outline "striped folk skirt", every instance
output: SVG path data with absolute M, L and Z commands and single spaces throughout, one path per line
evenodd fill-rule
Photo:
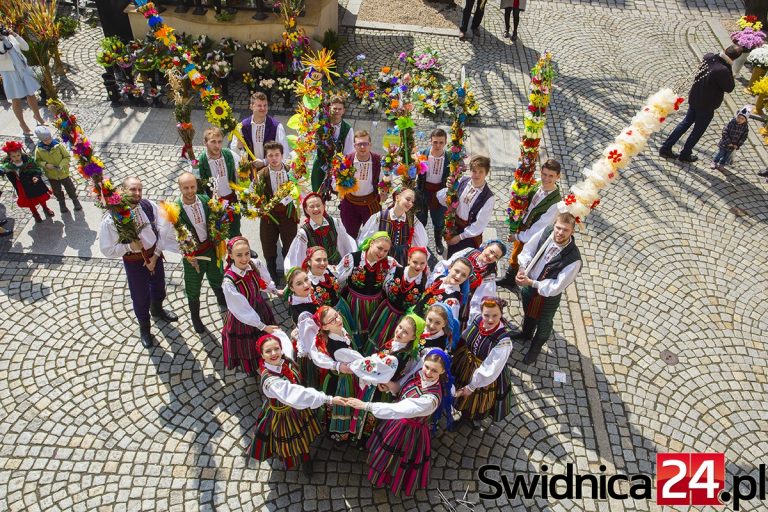
M 371 325 L 366 344 L 363 348 L 363 355 L 367 356 L 379 351 L 379 347 L 388 341 L 393 338 L 397 325 L 405 313 L 395 308 L 385 298 L 376 309 L 371 318 Z
M 408 497 L 418 489 L 426 488 L 429 482 L 431 447 L 431 439 L 428 425 L 423 418 L 411 419 L 387 420 L 379 423 L 368 443 L 369 454 L 368 459 L 369 468 L 368 480 L 377 487 L 389 487 L 394 495 L 399 495 L 401 491 Z
M 290 468 L 299 463 L 302 459 L 306 460 L 310 451 L 310 445 L 320 433 L 320 427 L 315 415 L 311 409 L 298 410 L 273 400 L 266 400 L 257 420 L 251 445 L 249 449 L 249 456 L 261 461 L 276 456 L 285 462 L 286 468 Z
M 327 404 L 325 407 L 325 421 L 330 437 L 337 441 L 345 441 L 350 439 L 352 431 L 351 422 L 353 409 L 350 407 Z M 323 392 L 329 395 L 345 398 L 356 397 L 356 390 L 353 376 L 348 374 L 339 374 L 330 370 L 326 376 L 323 385 Z
M 469 395 L 456 399 L 454 407 L 463 413 L 464 419 L 481 420 L 491 415 L 494 421 L 499 421 L 507 416 L 511 410 L 512 398 L 510 391 L 509 369 L 505 366 L 500 376 L 492 383 L 485 387 L 477 389 Z M 475 371 L 482 365 L 483 361 L 473 354 L 466 346 L 462 345 L 455 353 L 451 371 L 455 377 L 455 388 L 459 389 L 469 384 Z
M 371 323 L 371 319 L 376 308 L 384 295 L 381 291 L 374 295 L 364 295 L 348 288 L 346 300 L 349 306 L 352 317 L 356 323 L 354 332 L 355 334 L 356 350 L 361 351 L 368 338 L 368 334 Z
M 227 369 L 235 369 L 239 366 L 251 376 L 257 375 L 260 356 L 256 348 L 256 342 L 264 333 L 257 328 L 243 323 L 236 319 L 233 314 L 228 311 L 222 333 L 222 341 L 224 362 Z M 276 323 L 273 313 L 267 302 L 261 298 L 254 303 L 254 309 L 259 315 L 263 323 L 267 325 L 275 325 Z

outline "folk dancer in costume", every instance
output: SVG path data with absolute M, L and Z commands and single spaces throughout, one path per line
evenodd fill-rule
M 311 173 L 311 186 L 313 192 L 318 192 L 322 184 L 328 180 L 327 172 L 331 165 L 329 158 L 331 158 L 338 153 L 345 155 L 351 154 L 354 150 L 354 132 L 351 125 L 343 119 L 345 112 L 345 104 L 343 98 L 339 96 L 332 96 L 329 103 L 329 119 L 333 129 L 333 151 L 330 155 L 323 153 L 318 147 L 318 154 L 314 162 Z M 322 191 L 327 194 L 330 190 Z M 326 186 L 330 189 L 330 185 Z
M 561 199 L 561 193 L 557 183 L 560 177 L 561 169 L 560 163 L 552 158 L 545 162 L 540 171 L 541 179 L 541 185 L 530 192 L 528 198 L 528 205 L 521 224 L 517 229 L 517 232 L 510 236 L 513 246 L 509 261 L 509 267 L 503 278 L 496 283 L 500 286 L 512 289 L 516 288 L 515 277 L 519 269 L 518 258 L 525 244 L 529 242 L 534 235 L 552 224 L 557 213 L 557 204 Z
M 303 385 L 302 375 L 297 365 L 284 351 L 278 338 L 271 335 L 263 335 L 257 342 L 256 347 L 260 354 L 259 372 L 261 380 L 261 388 L 265 398 L 256 421 L 252 442 L 249 449 L 249 456 L 261 461 L 275 456 L 283 461 L 286 469 L 301 463 L 304 474 L 308 477 L 312 475 L 313 468 L 310 456 L 310 447 L 315 438 L 320 434 L 320 426 L 312 410 L 325 406 L 336 405 L 341 406 L 343 401 Z
M 430 133 L 430 141 L 431 147 L 423 150 L 421 154 L 428 157 L 428 172 L 417 175 L 416 196 L 417 209 L 416 216 L 426 229 L 428 217 L 431 217 L 434 230 L 434 237 L 437 253 L 442 255 L 445 250 L 443 243 L 446 207 L 440 204 L 437 198 L 437 192 L 445 188 L 450 171 L 450 160 L 446 154 L 445 149 L 447 141 L 447 133 L 442 129 L 437 128 Z
M 279 142 L 282 146 L 284 157 L 290 153 L 290 148 L 287 142 L 283 125 L 274 118 L 268 115 L 269 107 L 267 96 L 262 92 L 254 92 L 250 99 L 250 107 L 253 114 L 243 119 L 236 129 L 239 131 L 248 148 L 245 155 L 240 154 L 244 149 L 242 143 L 238 137 L 233 137 L 229 148 L 234 152 L 244 158 L 251 160 L 251 154 L 258 160 L 264 161 L 266 155 L 264 148 L 265 143 L 271 141 Z
M 285 267 L 301 266 L 308 248 L 318 246 L 325 248 L 329 265 L 338 265 L 342 257 L 357 250 L 357 245 L 354 239 L 348 235 L 344 226 L 339 220 L 331 217 L 327 212 L 325 203 L 319 194 L 312 192 L 305 196 L 302 202 L 305 219 L 299 226 L 296 236 L 293 241 L 285 258 Z
M 453 316 L 453 312 L 450 306 L 442 302 L 436 302 L 430 306 L 426 311 L 425 322 L 425 329 L 420 340 L 420 344 L 422 355 L 426 354 L 431 348 L 439 348 L 447 353 L 451 354 L 456 347 L 461 335 L 461 329 L 458 320 Z
M 135 177 L 130 177 L 123 180 L 122 187 L 126 198 L 132 206 L 132 216 L 138 228 L 139 240 L 129 241 L 121 240 L 111 214 L 105 213 L 101 222 L 99 234 L 99 244 L 102 254 L 109 258 L 122 258 L 134 312 L 139 324 L 140 341 L 145 348 L 154 346 L 154 339 L 151 333 L 150 316 L 170 323 L 179 319 L 176 315 L 163 309 L 162 305 L 166 295 L 164 269 L 162 253 L 163 240 L 159 235 L 157 223 L 158 217 L 158 206 L 150 201 L 142 198 L 143 187 L 141 181 Z
M 407 252 L 413 246 L 426 247 L 428 243 L 427 233 L 421 222 L 408 212 L 414 207 L 415 193 L 412 189 L 398 189 L 393 192 L 392 197 L 393 201 L 392 205 L 371 216 L 360 231 L 358 238 L 358 244 L 377 231 L 384 231 L 388 233 L 392 243 L 389 255 L 395 259 L 400 265 L 407 265 Z
M 384 294 L 383 299 L 371 316 L 369 337 L 362 353 L 369 354 L 374 353 L 382 342 L 390 339 L 401 317 L 417 302 L 424 292 L 428 278 L 427 257 L 427 249 L 423 247 L 412 247 L 408 252 L 408 261 L 406 267 L 397 267 L 394 272 L 386 277 L 383 288 Z
M 353 318 L 349 305 L 340 293 L 341 287 L 338 281 L 336 271 L 334 267 L 329 266 L 327 252 L 323 247 L 315 246 L 307 249 L 305 258 L 300 267 L 307 272 L 313 288 L 314 295 L 319 305 L 326 305 L 332 307 L 342 315 L 344 327 L 347 332 L 354 333 L 356 324 Z
M 393 403 L 367 403 L 357 399 L 348 399 L 347 403 L 352 407 L 365 410 L 380 420 L 386 420 L 379 423 L 368 443 L 369 481 L 377 487 L 389 487 L 393 494 L 398 495 L 402 492 L 408 497 L 417 490 L 427 488 L 429 482 L 431 462 L 431 435 L 429 427 L 430 419 L 436 410 L 450 418 L 452 401 L 451 390 L 453 378 L 450 373 L 451 359 L 447 354 L 439 349 L 432 349 L 425 357 L 422 368 L 400 388 L 397 401 Z
M 223 133 L 219 127 L 209 127 L 204 132 L 205 151 L 199 156 L 198 167 L 202 189 L 208 197 L 215 197 L 233 204 L 237 202 L 237 197 L 229 183 L 237 184 L 239 180 L 235 155 L 228 149 L 223 147 Z M 229 226 L 229 238 L 240 235 L 241 227 L 241 218 L 239 214 L 232 213 L 233 219 Z M 210 181 L 215 181 L 214 188 L 210 188 Z
M 494 196 L 486 180 L 490 172 L 490 158 L 476 155 L 470 159 L 470 168 L 471 178 L 465 177 L 460 179 L 458 187 L 459 203 L 456 210 L 455 225 L 447 227 L 446 232 L 448 248 L 447 257 L 467 247 L 478 248 L 482 242 L 483 232 L 491 218 L 495 202 Z M 437 193 L 438 201 L 445 207 L 446 203 L 447 187 Z
M 363 358 L 362 354 L 353 349 L 351 336 L 344 329 L 341 315 L 328 306 L 321 306 L 313 317 L 316 327 L 314 331 L 307 329 L 299 333 L 308 336 L 314 336 L 313 341 L 307 340 L 301 340 L 302 344 L 310 347 L 310 356 L 313 362 L 317 367 L 327 370 L 323 385 L 323 391 L 330 395 L 346 398 L 356 396 L 356 384 L 353 372 L 350 368 L 350 363 Z M 326 424 L 330 437 L 337 441 L 345 441 L 350 439 L 352 410 L 344 405 L 334 405 L 327 408 L 326 415 Z
M 342 286 L 346 284 L 345 290 L 342 295 L 349 305 L 355 325 L 356 349 L 361 349 L 368 338 L 371 318 L 383 294 L 382 289 L 387 276 L 393 273 L 398 265 L 396 261 L 387 255 L 391 246 L 391 240 L 386 232 L 376 232 L 359 245 L 361 250 L 345 256 L 338 268 L 338 281 Z
M 377 353 L 360 361 L 354 362 L 350 366 L 360 380 L 361 387 L 356 396 L 365 402 L 391 401 L 390 397 L 398 395 L 404 377 L 413 375 L 418 368 L 414 368 L 419 362 L 419 343 L 425 324 L 423 318 L 411 313 L 404 316 L 399 317 L 392 338 L 382 338 L 382 342 L 377 348 Z M 365 411 L 357 410 L 353 412 L 352 426 L 356 439 L 364 446 L 374 429 L 377 422 L 375 417 Z M 391 356 L 395 358 L 394 371 L 390 374 L 379 369 L 381 365 L 377 364 L 384 356 Z M 373 371 L 377 383 L 363 386 L 367 373 Z
M 562 293 L 576 278 L 582 266 L 580 254 L 573 237 L 575 225 L 575 217 L 567 213 L 559 213 L 555 219 L 554 225 L 549 227 L 533 236 L 524 248 L 518 260 L 520 265 L 516 281 L 521 290 L 524 313 L 522 332 L 514 334 L 513 338 L 530 342 L 530 347 L 523 360 L 527 365 L 535 362 L 544 344 L 549 338 L 553 330 L 553 318 L 559 306 Z
M 379 194 L 377 189 L 381 172 L 381 155 L 371 152 L 371 137 L 367 131 L 362 130 L 355 133 L 355 153 L 346 156 L 352 161 L 355 168 L 355 177 L 358 188 L 355 193 L 346 194 L 340 202 L 339 209 L 342 222 L 350 236 L 357 239 L 360 229 L 368 220 L 371 216 L 380 211 L 382 202 L 386 199 L 386 194 Z
M 467 326 L 469 320 L 480 314 L 480 300 L 486 296 L 497 297 L 496 286 L 497 262 L 506 254 L 507 248 L 501 240 L 492 240 L 482 244 L 478 249 L 468 248 L 455 253 L 447 260 L 439 262 L 435 269 L 436 273 L 444 272 L 456 258 L 461 257 L 465 258 L 471 262 L 473 269 L 469 288 L 470 296 L 466 306 L 461 309 L 459 319 L 463 328 Z
M 39 126 L 34 129 L 39 141 L 35 149 L 35 161 L 43 170 L 50 183 L 54 195 L 58 201 L 61 213 L 69 213 L 65 203 L 64 190 L 72 202 L 76 212 L 83 209 L 78 199 L 75 185 L 70 175 L 70 166 L 71 154 L 65 145 L 59 140 L 53 138 L 50 128 L 46 126 Z
M 0 175 L 4 175 L 11 183 L 15 191 L 17 199 L 17 205 L 22 208 L 28 208 L 36 222 L 42 222 L 43 220 L 37 210 L 37 205 L 41 205 L 46 217 L 52 217 L 56 214 L 47 206 L 47 201 L 51 196 L 49 189 L 43 179 L 43 172 L 33 159 L 24 153 L 22 143 L 15 141 L 7 141 L 2 148 L 7 155 L 0 163 Z
M 235 369 L 239 367 L 250 376 L 258 374 L 260 353 L 256 346 L 257 340 L 265 334 L 275 334 L 280 330 L 272 310 L 262 295 L 263 292 L 278 294 L 268 271 L 260 260 L 251 258 L 249 241 L 243 237 L 236 237 L 229 240 L 227 244 L 228 258 L 222 286 L 227 306 L 227 312 L 222 331 L 222 342 L 224 362 L 227 369 Z
M 277 269 L 277 252 L 278 240 L 281 244 L 283 259 L 288 253 L 289 249 L 296 236 L 299 217 L 293 198 L 289 193 L 284 200 L 276 205 L 267 216 L 263 216 L 260 220 L 260 241 L 270 274 L 280 280 Z M 256 187 L 262 191 L 266 202 L 270 201 L 278 192 L 280 187 L 291 180 L 292 176 L 283 162 L 283 150 L 281 145 L 273 140 L 264 144 L 267 166 L 258 171 Z
M 469 284 L 472 274 L 472 263 L 465 258 L 457 258 L 446 271 L 439 273 L 432 272 L 427 287 L 421 297 L 413 308 L 415 313 L 423 317 L 427 308 L 438 302 L 444 302 L 451 310 L 454 317 L 458 319 L 461 306 L 469 300 Z
M 222 288 L 223 272 L 219 264 L 216 252 L 216 242 L 211 235 L 209 219 L 210 215 L 209 196 L 197 194 L 197 179 L 190 172 L 183 172 L 178 179 L 178 185 L 182 196 L 175 203 L 175 207 L 178 211 L 178 219 L 163 218 L 160 225 L 165 247 L 169 250 L 183 255 L 184 283 L 194 330 L 202 335 L 206 329 L 200 317 L 200 297 L 203 276 L 207 278 L 219 306 L 226 306 L 226 300 Z M 193 241 L 194 249 L 190 252 L 183 252 L 180 244 L 179 235 L 181 231 L 188 233 Z
M 321 389 L 322 382 L 319 377 L 320 374 L 317 367 L 312 363 L 309 354 L 311 346 L 302 345 L 302 339 L 311 341 L 310 337 L 300 335 L 301 331 L 314 323 L 313 316 L 320 305 L 315 297 L 312 284 L 307 272 L 298 267 L 291 267 L 286 274 L 286 286 L 283 292 L 283 297 L 288 304 L 291 317 L 295 327 L 291 334 L 291 338 L 295 345 L 296 360 L 304 378 L 304 384 L 315 389 Z
M 503 312 L 506 302 L 499 298 L 487 297 L 482 300 L 481 315 L 472 319 L 469 326 L 462 334 L 459 346 L 454 355 L 452 370 L 456 378 L 455 408 L 462 412 L 463 419 L 472 421 L 473 428 L 480 429 L 482 420 L 489 416 L 495 421 L 500 421 L 510 412 L 513 398 L 510 392 L 510 384 L 509 371 L 506 365 L 512 349 L 511 332 L 507 324 L 503 319 Z

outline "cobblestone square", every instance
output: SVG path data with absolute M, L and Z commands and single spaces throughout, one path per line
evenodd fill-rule
M 127 511 L 150 510 L 191 511 L 462 510 L 459 499 L 474 503 L 474 510 L 627 511 L 661 510 L 654 500 L 615 500 L 531 498 L 481 500 L 478 493 L 490 491 L 477 477 L 482 465 L 498 465 L 507 476 L 564 473 L 568 463 L 580 474 L 655 474 L 657 452 L 725 452 L 728 491 L 735 475 L 758 476 L 758 465 L 768 463 L 768 336 L 768 263 L 765 225 L 768 221 L 768 183 L 756 174 L 768 168 L 768 157 L 756 121 L 750 121 L 750 136 L 726 174 L 708 168 L 722 129 L 740 106 L 755 102 L 744 90 L 749 73 L 745 68 L 699 144 L 695 165 L 662 159 L 657 148 L 682 117 L 676 113 L 616 181 L 576 235 L 585 266 L 555 318 L 555 334 L 534 366 L 524 365 L 518 343 L 509 362 L 516 405 L 508 419 L 478 432 L 465 426 L 434 438 L 431 485 L 411 498 L 396 497 L 368 483 L 365 451 L 337 446 L 323 435 L 314 445 L 315 474 L 311 479 L 271 462 L 258 463 L 244 456 L 261 402 L 257 380 L 224 368 L 220 332 L 224 319 L 208 286 L 204 286 L 202 313 L 210 332 L 200 336 L 193 331 L 186 304 L 181 263 L 166 262 L 167 306 L 180 316 L 178 323 L 152 325 L 158 345 L 149 350 L 140 346 L 122 263 L 71 245 L 66 256 L 49 249 L 81 217 L 57 218 L 40 228 L 14 202 L 9 181 L 0 180 L 1 202 L 15 236 L 0 239 L 0 511 Z M 542 142 L 542 158 L 557 158 L 563 165 L 562 190 L 572 186 L 652 94 L 663 86 L 680 87 L 694 73 L 703 54 L 727 46 L 727 26 L 744 13 L 741 0 L 531 0 L 522 16 L 518 42 L 503 39 L 503 16 L 496 2 L 487 6 L 480 35 L 466 43 L 443 27 L 372 27 L 371 17 L 356 21 L 361 1 L 340 1 L 341 63 L 363 52 L 372 64 L 387 65 L 398 52 L 429 47 L 439 50 L 449 76 L 465 68 L 482 110 L 469 127 L 471 144 L 517 145 L 528 94 L 528 71 L 545 50 L 553 51 L 558 76 Z M 71 66 L 64 98 L 88 134 L 107 120 L 129 123 L 135 116 L 172 116 L 172 111 L 110 106 L 95 59 L 102 33 L 83 24 L 75 37 L 63 44 L 64 61 Z M 175 178 L 183 167 L 176 139 L 159 143 L 141 132 L 137 121 L 121 141 L 93 139 L 115 181 L 136 173 L 144 180 L 145 197 L 156 201 L 176 194 Z M 498 201 L 490 226 L 501 236 L 507 233 L 505 206 L 514 168 L 506 162 L 494 164 L 490 181 Z M 237 113 L 247 112 L 247 92 L 239 85 L 230 91 Z M 275 298 L 273 309 L 288 333 L 292 326 L 285 302 Z M 385 121 L 359 108 L 349 108 L 354 123 Z M 521 321 L 519 300 L 504 290 L 502 297 L 512 300 L 512 323 Z M 83 179 L 77 183 L 81 201 L 93 203 Z M 428 132 L 437 121 L 418 117 L 418 130 Z M 768 503 L 754 499 L 743 510 L 767 510 Z M 12 138 L 13 126 L 0 127 L 0 142 Z M 2 101 L 0 115 L 13 121 L 8 102 Z M 677 357 L 676 365 L 665 362 L 665 350 Z M 97 234 L 80 233 L 86 247 Z M 554 382 L 555 371 L 565 373 L 566 383 Z

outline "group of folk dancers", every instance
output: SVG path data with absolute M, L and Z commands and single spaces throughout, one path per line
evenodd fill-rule
M 486 181 L 491 159 L 474 155 L 469 162 L 470 177 L 460 178 L 456 223 L 460 229 L 447 240 L 447 259 L 439 259 L 428 250 L 427 217 L 433 218 L 436 252 L 442 256 L 447 170 L 444 130 L 432 131 L 430 148 L 424 149 L 429 168 L 413 189 L 395 190 L 391 202 L 377 192 L 381 157 L 370 151 L 371 137 L 361 130 L 353 134 L 351 157 L 359 189 L 340 200 L 341 221 L 326 213 L 326 196 L 311 191 L 301 199 L 301 211 L 289 200 L 259 222 L 264 264 L 241 234 L 238 218 L 231 223 L 225 264 L 218 263 L 208 221 L 210 196 L 232 201 L 238 150 L 254 160 L 253 184 L 270 198 L 291 176 L 284 162 L 283 127 L 267 114 L 266 98 L 255 94 L 251 102 L 253 114 L 239 126 L 248 148 L 223 148 L 223 136 L 215 127 L 205 131 L 206 150 L 200 161 L 199 176 L 184 172 L 179 178 L 178 219 L 196 239 L 195 252 L 183 254 L 184 282 L 193 325 L 198 334 L 207 331 L 199 315 L 203 276 L 207 279 L 221 307 L 227 309 L 221 336 L 225 367 L 260 376 L 263 401 L 248 453 L 259 461 L 278 456 L 288 468 L 300 464 L 311 475 L 310 445 L 324 428 L 337 443 L 353 442 L 369 450 L 369 481 L 407 495 L 428 485 L 432 436 L 442 424 L 453 429 L 454 419 L 470 422 L 475 429 L 488 416 L 497 422 L 509 414 L 512 398 L 507 364 L 515 338 L 530 345 L 523 361 L 533 364 L 552 331 L 552 321 L 564 289 L 573 282 L 582 264 L 573 237 L 575 218 L 557 213 L 559 164 L 549 159 L 541 169 L 542 186 L 531 194 L 528 211 L 514 239 L 509 271 L 500 284 L 520 288 L 524 311 L 521 331 L 515 331 L 504 315 L 507 302 L 497 297 L 497 262 L 508 254 L 504 240 L 481 241 L 492 212 L 495 198 Z M 102 219 L 99 247 L 107 257 L 122 257 L 143 345 L 153 346 L 150 317 L 174 322 L 178 316 L 162 308 L 165 295 L 163 251 L 181 252 L 174 227 L 144 195 L 140 179 L 131 176 L 122 185 L 134 208 L 140 240 L 123 243 L 109 214 Z M 280 297 L 288 304 L 294 328 L 288 335 L 279 328 L 267 296 Z M 332 100 L 337 150 L 345 147 L 351 128 L 343 126 L 343 102 Z M 316 163 L 312 178 L 313 187 L 322 190 L 328 179 Z M 285 273 L 277 274 L 278 239 L 282 245 Z

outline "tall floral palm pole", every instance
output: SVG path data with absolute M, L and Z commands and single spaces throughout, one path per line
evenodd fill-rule
M 57 5 L 57 0 L 1 0 L 0 5 L 0 15 L 12 25 L 29 44 L 29 55 L 34 66 L 40 66 L 40 84 L 48 98 L 57 99 L 58 95 L 53 80 L 53 68 L 50 60 L 58 54 L 59 29 L 55 20 Z
M 667 117 L 679 109 L 684 100 L 670 89 L 663 89 L 648 98 L 641 110 L 633 117 L 630 124 L 604 150 L 600 159 L 585 170 L 585 180 L 574 185 L 558 205 L 559 211 L 571 213 L 579 223 L 600 203 L 599 192 L 619 177 L 619 172 L 628 166 L 632 157 L 640 153 L 645 147 L 650 136 L 659 131 Z
M 546 120 L 546 112 L 550 101 L 555 73 L 552 66 L 552 52 L 545 52 L 530 72 L 531 79 L 529 97 L 529 104 L 524 117 L 524 128 L 520 144 L 520 156 L 517 169 L 514 175 L 514 180 L 510 188 L 511 196 L 507 210 L 510 233 L 515 234 L 523 220 L 525 212 L 528 206 L 530 194 L 536 187 L 535 173 L 539 150 L 541 136 Z

